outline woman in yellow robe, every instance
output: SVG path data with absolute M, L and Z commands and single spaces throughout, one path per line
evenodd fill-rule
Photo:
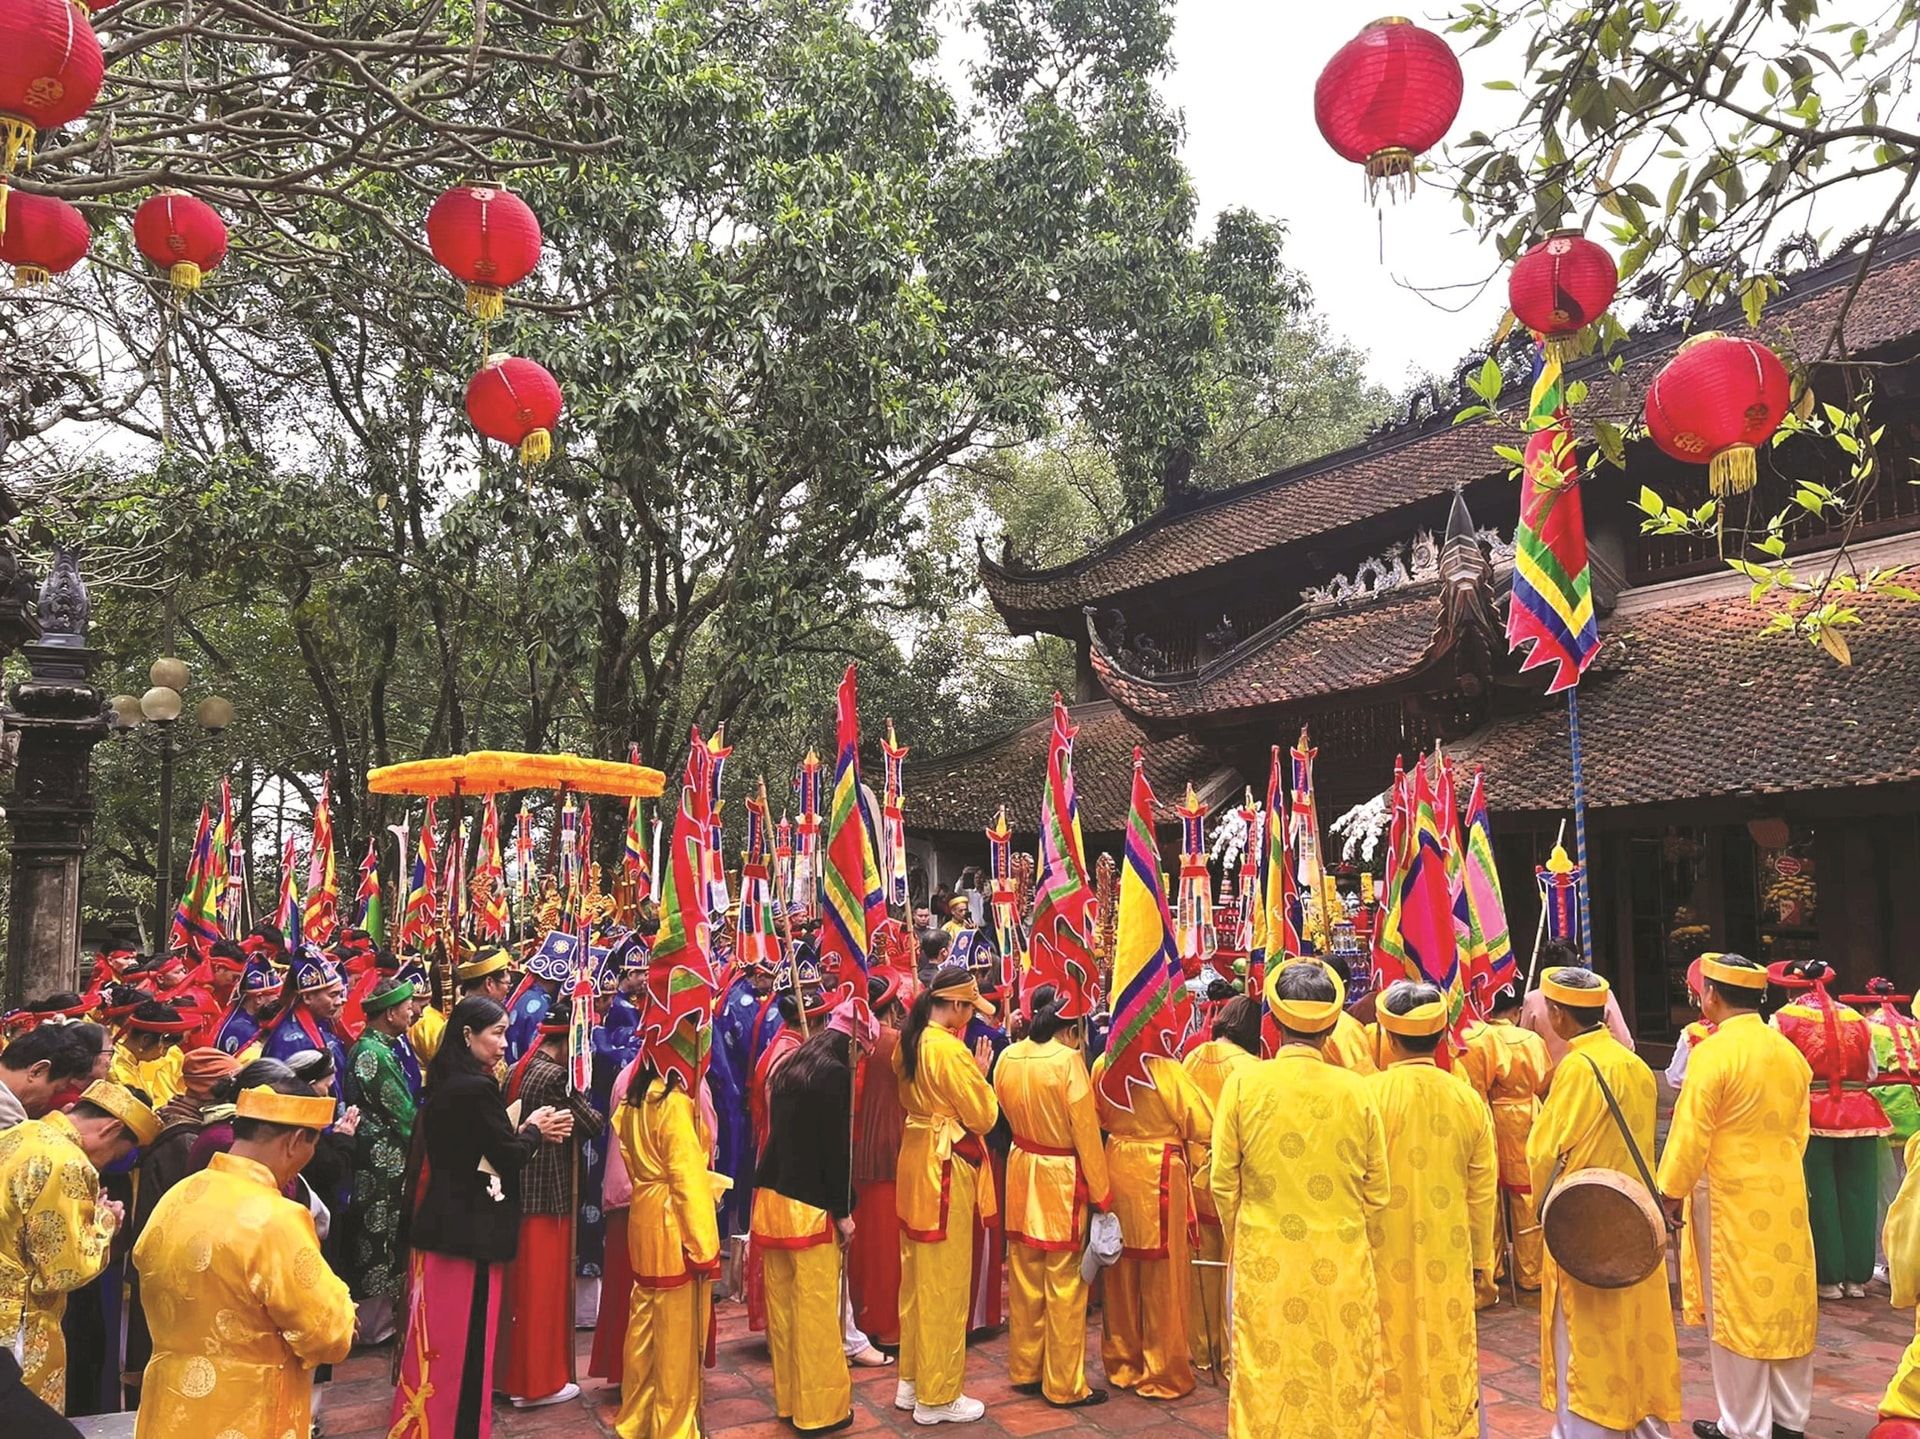
M 978 1183 L 985 1154 L 981 1139 L 998 1119 L 998 1103 L 986 1077 L 992 1056 L 987 1040 L 971 1052 L 960 1037 L 973 1013 L 991 1014 L 970 969 L 945 965 L 915 1000 L 893 1056 L 905 1118 L 896 1176 L 896 1210 L 902 1230 L 901 1337 L 895 1407 L 913 1412 L 918 1423 L 967 1422 L 984 1414 L 984 1405 L 964 1395 L 965 1340 L 975 1213 L 996 1213 L 994 1185 Z
M 1497 1300 L 1496 1277 L 1505 1277 L 1509 1256 L 1517 1272 L 1513 1277 L 1518 1289 L 1531 1292 L 1540 1288 L 1542 1241 L 1527 1160 L 1528 1139 L 1552 1076 L 1552 1063 L 1542 1038 L 1517 1023 L 1522 1001 L 1517 989 L 1510 986 L 1494 994 L 1490 1018 L 1465 1035 L 1466 1052 L 1457 1059 L 1455 1072 L 1464 1075 L 1487 1102 L 1491 1110 L 1500 1169 L 1496 1243 L 1497 1269 L 1485 1275 L 1478 1299 L 1483 1309 Z
M 1224 1267 L 1224 1241 L 1220 1220 L 1210 1187 L 1210 1145 L 1193 1145 L 1192 1189 L 1198 1228 L 1198 1247 L 1192 1272 L 1189 1329 L 1190 1350 L 1195 1368 L 1210 1369 L 1223 1358 L 1226 1344 Z M 1216 1112 L 1228 1076 L 1237 1069 L 1259 1062 L 1261 1019 L 1259 1000 L 1245 994 L 1226 1001 L 1213 1023 L 1211 1037 L 1186 1055 L 1182 1063 Z
M 1121 1256 L 1105 1272 L 1103 1293 L 1103 1363 L 1109 1381 L 1144 1398 L 1174 1399 L 1192 1392 L 1195 1382 L 1187 1324 L 1190 1304 L 1192 1211 L 1189 1148 L 1210 1142 L 1213 1116 L 1207 1098 L 1177 1059 L 1153 1055 L 1144 1062 L 1151 1088 L 1131 1088 L 1132 1109 L 1116 1106 L 1098 1082 L 1108 1060 L 1104 1055 L 1094 1068 L 1097 1113 L 1108 1136 L 1108 1168 L 1122 1239 Z
M 1541 1308 L 1541 1406 L 1617 1433 L 1630 1433 L 1647 1420 L 1678 1421 L 1681 1416 L 1679 1365 L 1671 1301 L 1664 1265 L 1628 1289 L 1599 1289 L 1564 1274 L 1549 1253 L 1544 1260 Z M 1646 1064 L 1614 1038 L 1605 1022 L 1606 980 L 1585 970 L 1550 970 L 1541 982 L 1548 1018 L 1568 1046 L 1528 1142 L 1529 1184 L 1544 1204 L 1555 1178 L 1585 1168 L 1606 1168 L 1637 1178 L 1640 1171 L 1607 1106 L 1601 1083 L 1612 1091 L 1643 1158 L 1651 1162 L 1658 1086 Z
M 1228 1439 L 1376 1439 L 1383 1377 L 1372 1235 L 1390 1196 L 1380 1115 L 1361 1076 L 1326 1062 L 1321 1051 L 1345 996 L 1337 978 L 1318 965 L 1290 964 L 1268 973 L 1267 1003 L 1282 1027 L 1282 1044 L 1272 1061 L 1238 1069 L 1225 1083 L 1212 1138 L 1211 1183 L 1234 1273 Z
M 1376 1264 L 1387 1367 L 1385 1389 L 1387 1432 L 1419 1439 L 1469 1439 L 1481 1430 L 1479 1364 L 1474 1297 L 1477 1277 L 1493 1269 L 1497 1167 L 1491 1114 L 1467 1081 L 1436 1067 L 1433 1055 L 1449 1024 L 1448 1009 L 1436 987 L 1401 980 L 1387 989 L 1376 1010 L 1392 1060 L 1366 1082 L 1381 1116 L 1391 1187 Z
M 1089 1206 L 1105 1210 L 1112 1200 L 1090 1078 L 1080 1048 L 1080 1025 L 1060 1012 L 1074 1003 L 1044 983 L 1033 991 L 1029 1037 L 1006 1048 L 995 1066 L 993 1086 L 1014 1138 L 1008 1163 L 1006 1216 L 1010 1284 L 1008 1374 L 1016 1392 L 1039 1394 L 1058 1408 L 1105 1402 L 1106 1390 L 1089 1388 L 1085 1378 L 1087 1284 L 1079 1271 Z
M 334 1101 L 288 1079 L 289 1094 L 264 1086 L 243 1090 L 237 1100 L 232 1151 L 213 1155 L 208 1169 L 181 1182 L 160 1199 L 133 1251 L 154 1348 L 142 1384 L 135 1439 L 211 1438 L 224 1435 L 306 1436 L 310 1429 L 313 1373 L 317 1365 L 343 1362 L 352 1346 L 355 1311 L 347 1285 L 325 1264 L 309 1209 L 280 1193 L 312 1157 L 318 1134 L 334 1121 Z

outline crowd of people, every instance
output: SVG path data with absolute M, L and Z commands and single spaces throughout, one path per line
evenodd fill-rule
M 73 1433 L 63 1416 L 135 1408 L 140 1438 L 312 1433 L 329 1371 L 356 1344 L 393 1346 L 392 1439 L 484 1438 L 497 1400 L 535 1408 L 578 1396 L 575 1329 L 594 1329 L 586 1373 L 618 1386 L 623 1439 L 695 1439 L 716 1295 L 741 1302 L 768 1344 L 777 1412 L 802 1434 L 849 1426 L 852 1366 L 895 1367 L 894 1404 L 921 1425 L 976 1421 L 986 1406 L 967 1392 L 969 1336 L 1005 1324 L 1012 1389 L 1068 1410 L 1109 1401 L 1087 1373 L 1087 1314 L 1098 1300 L 1105 1385 L 1151 1401 L 1180 1399 L 1208 1369 L 1227 1379 L 1235 1439 L 1388 1434 L 1460 1439 L 1482 1432 L 1476 1311 L 1538 1290 L 1542 1397 L 1561 1439 L 1663 1435 L 1682 1417 L 1675 1307 L 1664 1263 L 1624 1286 L 1584 1282 L 1543 1239 L 1543 1213 L 1569 1178 L 1594 1170 L 1643 1182 L 1679 1245 L 1680 1322 L 1708 1325 L 1716 1420 L 1693 1425 L 1702 1439 L 1795 1439 L 1808 1425 L 1819 1303 L 1861 1298 L 1878 1271 L 1900 1303 L 1920 1292 L 1920 1181 L 1905 1183 L 1905 1144 L 1920 1127 L 1920 1028 L 1884 982 L 1838 997 L 1819 963 L 1764 968 L 1735 954 L 1704 956 L 1692 980 L 1699 1007 L 1667 1074 L 1678 1093 L 1664 1146 L 1654 1140 L 1658 1089 L 1602 976 L 1551 944 L 1536 988 L 1495 995 L 1486 1021 L 1465 1023 L 1436 987 L 1403 979 L 1350 1004 L 1367 979 L 1314 956 L 1202 976 L 1181 1047 L 1114 1073 L 1109 1017 L 1092 976 L 1043 964 L 1010 974 L 965 894 L 879 936 L 865 976 L 824 967 L 808 915 L 775 957 L 746 957 L 718 930 L 719 988 L 689 996 L 659 982 L 653 919 L 592 949 L 592 998 L 576 988 L 575 936 L 464 953 L 438 1006 L 427 970 L 349 930 L 323 951 L 265 929 L 196 957 L 102 956 L 88 993 L 50 996 L 9 1019 L 0 1090 L 0 1432 L 25 1439 Z M 1920 1338 L 1889 1383 L 1883 1413 L 1920 1419 Z

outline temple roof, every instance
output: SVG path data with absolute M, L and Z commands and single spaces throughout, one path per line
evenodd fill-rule
M 1502 415 L 1458 426 L 1445 414 L 1377 436 L 1357 446 L 1158 514 L 1081 559 L 1046 569 L 1024 570 L 981 559 L 982 580 L 992 600 L 1015 629 L 1064 628 L 1081 607 L 1191 576 L 1224 564 L 1333 532 L 1417 502 L 1439 499 L 1453 488 L 1505 472 L 1493 445 L 1519 443 L 1525 408 L 1510 397 Z M 1847 310 L 1846 343 L 1855 353 L 1876 350 L 1920 332 L 1920 235 L 1888 243 Z M 1837 317 L 1859 270 L 1859 256 L 1846 253 L 1793 278 L 1765 313 L 1760 333 L 1791 350 L 1794 334 L 1822 339 Z M 1678 328 L 1637 338 L 1622 350 L 1626 368 L 1618 378 L 1609 375 L 1607 361 L 1595 356 L 1570 368 L 1570 378 L 1589 380 L 1593 392 L 1584 413 L 1598 418 L 1637 419 L 1647 383 L 1685 336 Z M 1736 305 L 1701 318 L 1693 328 L 1751 333 Z
M 1081 826 L 1086 833 L 1113 833 L 1124 829 L 1131 797 L 1132 751 L 1139 745 L 1156 802 L 1156 825 L 1176 825 L 1175 809 L 1190 781 L 1211 804 L 1240 797 L 1244 781 L 1215 753 L 1186 737 L 1150 740 L 1138 723 L 1110 700 L 1072 705 L 1069 711 L 1078 728 L 1074 749 L 1074 769 Z M 1049 713 L 997 740 L 963 753 L 906 766 L 907 823 L 910 830 L 979 834 L 1004 804 L 1015 833 L 1031 834 L 1037 831 L 1040 801 L 1045 785 L 1052 718 Z

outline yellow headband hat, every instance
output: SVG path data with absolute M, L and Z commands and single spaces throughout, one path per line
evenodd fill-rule
M 1767 971 L 1762 967 L 1727 964 L 1722 956 L 1702 956 L 1701 971 L 1704 978 L 1735 987 L 1751 989 L 1765 989 L 1769 981 Z
M 933 997 L 939 1000 L 970 1003 L 979 1014 L 990 1016 L 994 1013 L 994 1005 L 981 996 L 976 979 L 970 973 L 964 983 L 951 983 L 946 987 L 936 987 L 932 989 Z
M 511 958 L 504 949 L 497 949 L 492 952 L 456 967 L 455 974 L 457 980 L 463 983 L 482 978 L 506 969 L 511 965 Z
M 1296 1033 L 1317 1034 L 1331 1029 L 1344 1009 L 1347 988 L 1340 975 L 1324 962 L 1312 957 L 1292 957 L 1266 975 L 1264 994 L 1267 1007 L 1282 1026 Z M 1278 992 L 1278 982 L 1282 972 L 1292 964 L 1315 964 L 1328 976 L 1334 986 L 1334 999 L 1325 1002 L 1281 999 Z
M 159 1135 L 163 1126 L 158 1116 L 150 1107 L 134 1097 L 130 1091 L 118 1083 L 102 1080 L 91 1083 L 81 1096 L 83 1101 L 90 1103 L 110 1114 L 122 1123 L 141 1145 L 151 1144 Z
M 322 1131 L 333 1122 L 335 1109 L 334 1101 L 330 1096 L 282 1094 L 265 1085 L 244 1089 L 237 1098 L 236 1117 Z
M 1610 987 L 1604 976 L 1594 975 L 1598 985 L 1591 987 L 1583 987 L 1560 983 L 1554 977 L 1554 971 L 1548 971 L 1541 979 L 1540 991 L 1546 999 L 1574 1008 L 1594 1008 L 1604 1006 Z
M 1381 1027 L 1390 1033 L 1411 1037 L 1420 1037 L 1440 1034 L 1448 1028 L 1451 1021 L 1450 1011 L 1444 999 L 1434 999 L 1415 1006 L 1405 1014 L 1394 1013 L 1384 1002 L 1377 1006 L 1376 1017 Z

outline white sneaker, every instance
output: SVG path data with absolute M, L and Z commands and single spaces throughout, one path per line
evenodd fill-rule
M 1846 1298 L 1866 1298 L 1867 1292 L 1865 1285 L 1855 1283 L 1843 1283 L 1841 1287 Z
M 902 1379 L 897 1382 L 894 1403 L 896 1409 L 904 1411 L 913 1411 L 916 1407 L 916 1392 L 914 1382 Z
M 1824 1300 L 1834 1300 L 1846 1297 L 1840 1284 L 1823 1284 L 1816 1287 L 1817 1298 Z
M 577 1383 L 570 1382 L 552 1394 L 535 1398 L 511 1397 L 510 1402 L 515 1409 L 529 1409 L 550 1406 L 567 1402 L 578 1397 L 581 1391 Z
M 982 1419 L 987 1406 L 982 1402 L 963 1395 L 948 1404 L 937 1406 L 931 1406 L 916 1403 L 913 1413 L 914 1420 L 917 1424 L 929 1426 L 944 1423 L 970 1423 Z
M 1889 1267 L 1885 1264 L 1875 1266 L 1872 1277 L 1873 1282 L 1890 1285 Z

